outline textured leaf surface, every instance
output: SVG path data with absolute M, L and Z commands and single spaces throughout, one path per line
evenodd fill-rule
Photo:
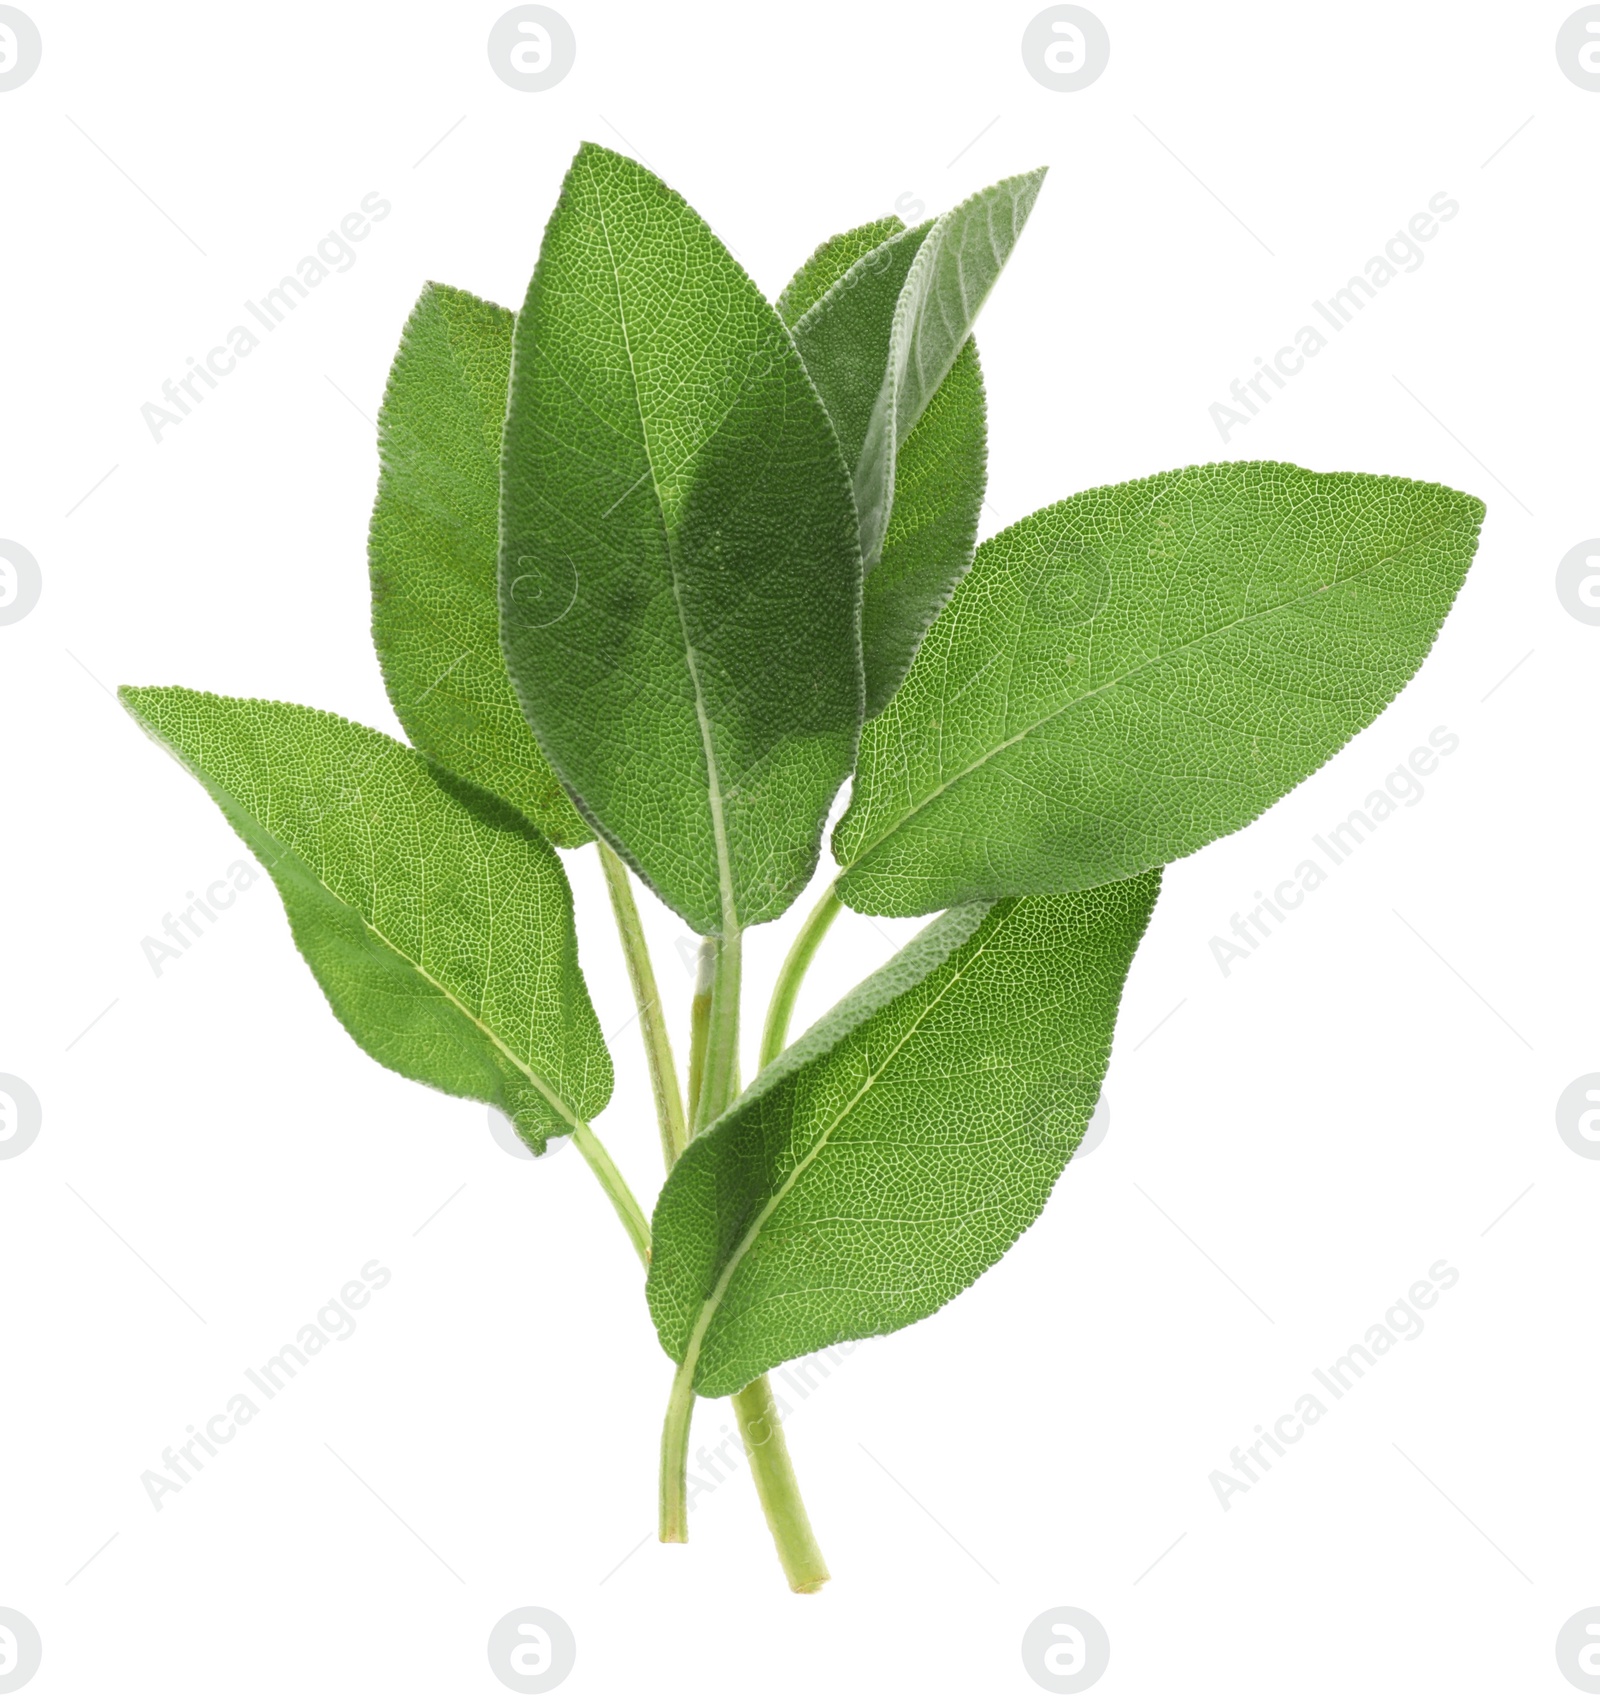
M 975 346 L 969 337 L 901 444 L 896 457 L 890 515 L 879 558 L 867 571 L 863 600 L 862 637 L 867 715 L 877 714 L 899 686 L 922 637 L 972 560 L 984 488 L 986 452 L 985 402 Z M 829 412 L 847 460 L 867 482 L 857 501 L 868 500 L 879 472 L 862 464 L 863 447 L 890 368 L 896 313 L 916 255 L 936 225 L 896 232 L 863 254 L 857 253 L 863 232 L 880 230 L 894 219 L 846 233 L 820 248 L 780 300 L 802 299 L 838 267 L 836 276 L 792 327 L 797 346 Z
M 916 255 L 934 227 L 931 222 L 896 233 L 860 257 L 792 327 L 795 344 L 832 420 L 847 465 L 857 467 L 888 367 L 896 309 Z
M 1471 562 L 1483 509 L 1476 499 L 1436 485 L 1357 474 L 1319 474 L 1277 463 L 1230 463 L 1188 469 L 1082 494 L 1035 514 L 988 541 L 922 648 L 899 695 L 865 731 L 852 802 L 834 834 L 846 903 L 871 913 L 913 915 L 978 898 L 1088 888 L 1168 862 L 1247 823 L 1330 757 L 1389 703 L 1424 658 Z
M 777 309 L 785 324 L 791 326 L 861 257 L 906 228 L 902 219 L 892 214 L 837 235 L 822 243 L 798 270 L 778 298 Z
M 431 767 L 419 754 L 377 732 L 315 709 L 169 688 L 123 688 L 121 699 L 143 726 L 193 772 L 278 885 L 297 944 L 343 1025 L 369 1055 L 408 1078 L 501 1108 L 537 1151 L 547 1138 L 599 1113 L 611 1095 L 612 1068 L 577 962 L 570 893 L 557 855 L 517 812 Z
M 511 675 L 541 746 L 590 819 L 669 904 L 700 933 L 721 933 L 781 914 L 815 868 L 823 818 L 853 760 L 863 706 L 859 632 L 861 567 L 849 478 L 828 418 L 779 318 L 710 230 L 675 193 L 634 162 L 586 144 L 566 178 L 517 327 L 502 476 L 501 631 Z
M 986 403 L 975 343 L 969 338 L 921 418 L 898 451 L 892 509 L 880 558 L 865 578 L 862 635 L 868 716 L 879 714 L 903 682 L 923 638 L 972 564 L 986 480 Z
M 937 219 L 918 248 L 896 304 L 885 371 L 854 474 L 863 558 L 870 573 L 883 548 L 895 492 L 897 452 L 928 406 L 964 346 L 978 312 L 1010 254 L 1034 204 L 1045 173 L 1043 168 L 993 185 Z
M 513 313 L 465 292 L 430 283 L 407 322 L 379 415 L 379 442 L 383 469 L 369 536 L 374 637 L 391 703 L 413 743 L 439 765 L 512 803 L 555 843 L 574 847 L 592 836 L 548 765 L 516 701 L 500 647 L 497 566 L 500 445 L 510 367 Z
M 662 1344 L 676 1363 L 693 1362 L 694 1387 L 708 1397 L 737 1391 L 766 1369 L 824 1345 L 901 1328 L 933 1312 L 995 1263 L 1038 1214 L 1083 1133 L 1098 1097 L 1123 982 L 1159 887 L 1159 872 L 1085 893 L 970 905 L 946 913 L 776 1061 L 678 1161 L 656 1206 L 648 1297 Z

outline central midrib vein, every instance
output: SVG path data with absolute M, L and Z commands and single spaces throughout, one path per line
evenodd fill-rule
M 588 1127 L 586 1122 L 536 1070 L 516 1055 L 498 1035 L 449 988 L 438 981 L 420 962 L 390 939 L 377 924 L 327 882 L 306 857 L 279 838 L 256 811 L 246 806 L 231 790 L 219 783 L 216 787 L 240 815 L 256 824 L 265 839 L 281 854 L 268 864 L 269 873 L 278 861 L 287 861 L 350 913 L 397 959 L 404 963 L 458 1011 L 538 1090 L 557 1114 L 573 1128 Z
M 632 348 L 619 272 L 610 239 L 603 194 L 596 193 L 596 205 L 612 278 L 620 330 L 629 367 L 630 384 L 639 426 L 640 443 L 650 477 L 669 568 L 669 580 L 687 668 L 692 686 L 698 727 L 707 771 L 708 800 L 718 871 L 718 885 L 724 937 L 733 937 L 739 928 L 719 771 L 695 648 L 687 629 L 672 533 L 659 486 Z

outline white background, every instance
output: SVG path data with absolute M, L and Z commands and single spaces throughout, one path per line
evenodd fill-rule
M 43 598 L 0 638 L 6 759 L 0 1062 L 43 1100 L 44 1132 L 0 1173 L 0 1600 L 40 1628 L 45 1697 L 505 1694 L 484 1658 L 490 1626 L 527 1603 L 561 1613 L 579 1641 L 567 1694 L 1031 1696 L 1022 1630 L 1059 1604 L 1096 1614 L 1112 1637 L 1104 1697 L 1564 1696 L 1555 1632 L 1600 1597 L 1594 1545 L 1596 1209 L 1600 1175 L 1556 1136 L 1556 1096 L 1600 1063 L 1593 975 L 1597 644 L 1554 594 L 1559 557 L 1597 532 L 1594 176 L 1600 100 L 1560 75 L 1553 42 L 1570 5 L 1098 5 L 1112 60 L 1094 87 L 1062 95 L 1027 76 L 1018 43 L 1037 6 L 562 4 L 579 43 L 575 71 L 549 93 L 517 93 L 492 75 L 484 44 L 502 5 L 28 6 L 45 43 L 39 74 L 0 100 L 6 236 L 1 530 L 38 556 Z M 1446 481 L 1489 503 L 1479 560 L 1421 676 L 1377 723 L 1257 825 L 1173 868 L 1128 987 L 1108 1089 L 1113 1123 L 1010 1257 L 934 1320 L 856 1350 L 789 1422 L 801 1480 L 836 1581 L 814 1599 L 786 1593 L 745 1473 L 696 1505 L 688 1548 L 647 1541 L 667 1374 L 625 1240 L 576 1153 L 520 1163 L 492 1141 L 483 1112 L 386 1075 L 331 1020 L 263 880 L 157 978 L 140 943 L 242 853 L 208 799 L 137 732 L 103 687 L 166 682 L 317 704 L 398 733 L 370 647 L 364 536 L 376 472 L 372 419 L 403 318 L 429 277 L 518 304 L 567 160 L 584 137 L 636 153 L 686 193 L 772 294 L 823 236 L 894 208 L 939 210 L 1000 175 L 1051 163 L 1034 218 L 979 327 L 991 416 L 989 531 L 1071 491 L 1212 458 L 1268 457 Z M 394 1279 L 336 1344 L 158 1513 L 140 1477 L 374 1257 Z M 139 411 L 374 189 L 393 214 L 181 427 L 154 443 Z M 1440 190 L 1461 214 L 1259 417 L 1224 445 L 1207 412 Z M 1224 978 L 1208 945 L 1440 725 L 1460 737 L 1416 806 L 1400 810 L 1265 944 Z M 1442 1257 L 1460 1283 L 1260 1484 L 1222 1510 L 1207 1480 Z M 660 1166 L 623 970 L 590 850 L 570 854 L 589 979 L 622 1079 L 600 1131 L 647 1200 Z M 807 1023 L 912 930 L 848 917 L 827 942 L 798 1016 Z M 687 1000 L 676 918 L 648 912 L 667 996 Z M 752 1011 L 809 899 L 752 944 Z M 696 1438 L 720 1439 L 723 1403 L 702 1407 Z

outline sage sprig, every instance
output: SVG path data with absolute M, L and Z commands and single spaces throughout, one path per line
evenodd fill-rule
M 533 1152 L 570 1133 L 613 1205 L 646 1273 L 645 1297 L 671 1371 L 659 1477 L 662 1539 L 687 1536 L 687 1448 L 697 1399 L 730 1396 L 788 1581 L 803 1593 L 827 1580 L 765 1373 L 800 1354 L 919 1322 L 975 1281 L 1035 1220 L 1081 1140 L 1101 1090 L 1125 977 L 1156 900 L 1163 865 L 1245 825 L 1323 763 L 1392 701 L 1430 649 L 1474 555 L 1482 503 L 1434 484 L 1249 461 L 1189 468 L 1065 498 L 975 547 L 986 463 L 986 406 L 972 327 L 1034 209 L 1044 171 L 1007 179 L 921 227 L 886 218 L 823 242 L 771 305 L 688 203 L 637 162 L 588 144 L 574 158 L 518 311 L 430 283 L 405 327 L 379 418 L 380 477 L 370 536 L 373 634 L 388 691 L 411 746 L 310 708 L 168 688 L 124 688 L 128 711 L 200 781 L 278 885 L 297 944 L 346 1030 L 377 1061 L 419 1082 L 501 1108 Z M 596 840 L 636 999 L 668 1177 L 648 1215 L 593 1125 L 610 1100 L 613 1067 L 583 980 L 564 859 Z M 801 980 L 840 908 L 934 920 L 792 1045 L 787 1030 Z M 743 933 L 784 914 L 814 877 L 826 818 L 847 780 L 852 794 L 830 842 L 836 870 L 772 987 L 755 1078 L 740 1090 Z M 686 1068 L 673 1056 L 634 896 L 640 880 L 703 938 Z

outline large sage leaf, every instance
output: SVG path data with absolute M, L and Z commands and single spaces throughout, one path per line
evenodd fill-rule
M 580 845 L 592 836 L 551 770 L 521 712 L 500 651 L 497 558 L 500 447 L 511 355 L 513 313 L 463 291 L 429 283 L 407 322 L 378 419 L 382 474 L 369 535 L 374 637 L 391 703 L 414 744 L 439 765 L 511 802 L 557 845 Z
M 633 161 L 586 144 L 570 168 L 518 321 L 502 469 L 501 630 L 509 671 L 539 742 L 589 820 L 697 932 L 723 934 L 782 913 L 811 876 L 827 808 L 852 765 L 863 706 L 859 632 L 861 566 L 849 477 L 828 418 L 779 318 L 703 221 L 669 188 Z
M 388 1068 L 449 1093 L 499 1106 L 533 1149 L 604 1108 L 612 1088 L 612 1067 L 578 966 L 570 892 L 557 855 L 517 811 L 431 767 L 422 756 L 378 732 L 314 709 L 171 688 L 125 688 L 119 695 L 138 721 L 194 774 L 276 882 L 296 941 L 339 1019 L 361 1047 Z
M 834 834 L 844 900 L 869 913 L 915 915 L 971 899 L 1092 887 L 1168 862 L 1246 824 L 1325 761 L 1387 705 L 1423 660 L 1470 564 L 1484 507 L 1476 499 L 1437 485 L 1358 474 L 1319 474 L 1277 463 L 1231 463 L 1192 468 L 1085 493 L 1034 514 L 985 543 L 887 710 L 866 728 L 851 805 Z
M 878 560 L 867 568 L 863 605 L 862 638 L 868 716 L 878 713 L 899 687 L 922 636 L 971 562 L 985 483 L 986 440 L 984 395 L 975 346 L 969 337 L 897 451 L 890 517 Z M 898 231 L 862 253 L 864 236 L 901 223 L 895 218 L 847 232 L 819 248 L 779 299 L 787 319 L 794 303 L 808 301 L 805 313 L 790 320 L 798 349 L 831 417 L 847 460 L 870 485 L 879 474 L 861 470 L 863 448 L 890 368 L 896 313 L 915 257 L 937 225 Z
M 1002 269 L 1032 209 L 1046 171 L 1042 168 L 992 185 L 936 220 L 918 247 L 897 300 L 888 341 L 886 366 L 854 472 L 863 559 L 870 573 L 883 549 L 896 487 L 896 456 L 965 345 L 975 317 Z
M 647 1294 L 662 1345 L 707 1397 L 734 1392 L 779 1363 L 835 1342 L 896 1330 L 932 1313 L 998 1260 L 1041 1210 L 1059 1174 L 1080 1141 L 1099 1094 L 1123 982 L 1159 887 L 1156 872 L 1086 893 L 970 905 L 947 912 L 779 1058 L 678 1160 L 656 1206 Z

